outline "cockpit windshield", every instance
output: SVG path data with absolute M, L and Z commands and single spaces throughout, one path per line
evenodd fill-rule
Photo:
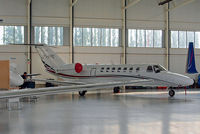
M 153 66 L 155 73 L 158 73 L 162 71 L 166 71 L 166 70 L 163 66 L 159 65 L 155 65 Z

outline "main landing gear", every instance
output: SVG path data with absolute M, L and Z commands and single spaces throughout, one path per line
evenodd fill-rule
M 120 91 L 120 87 L 115 87 L 114 86 L 113 93 L 119 93 Z
M 87 90 L 82 90 L 84 91 L 79 91 L 79 94 L 80 96 L 84 96 L 86 94 Z
M 172 97 L 175 95 L 175 91 L 171 89 L 169 91 L 169 96 Z

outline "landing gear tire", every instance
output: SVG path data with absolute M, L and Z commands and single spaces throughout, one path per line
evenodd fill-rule
M 114 87 L 113 92 L 114 93 L 119 93 L 120 92 L 120 88 L 118 87 Z
M 175 91 L 173 90 L 169 90 L 169 96 L 172 97 L 175 95 Z
M 79 91 L 79 95 L 82 96 L 84 96 L 85 95 L 87 91 L 85 90 L 81 91 Z

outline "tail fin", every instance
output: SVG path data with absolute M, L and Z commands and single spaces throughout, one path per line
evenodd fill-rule
M 189 73 L 198 73 L 196 69 L 195 62 L 194 51 L 193 42 L 191 42 L 189 43 L 188 54 L 187 61 L 186 72 Z
M 50 48 L 49 47 L 44 45 L 45 46 L 35 46 L 36 50 L 38 51 L 39 55 L 40 56 L 42 61 L 44 65 L 47 70 L 56 72 L 56 69 L 65 64 L 63 60 Z

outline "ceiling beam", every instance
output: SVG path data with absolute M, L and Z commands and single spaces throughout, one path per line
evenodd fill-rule
M 174 0 L 164 0 L 166 1 L 162 1 L 157 4 L 159 5 L 163 5 L 168 3 Z
M 192 2 L 196 1 L 194 0 L 186 0 L 181 3 L 172 7 L 173 8 L 169 8 L 168 11 L 174 10 L 175 8 L 179 8 L 186 5 L 191 3 Z
M 128 3 L 128 5 L 123 7 L 123 9 L 127 9 L 132 6 L 136 4 L 142 0 L 132 0 L 132 1 Z
M 76 4 L 78 0 L 75 0 L 71 5 L 72 7 Z

